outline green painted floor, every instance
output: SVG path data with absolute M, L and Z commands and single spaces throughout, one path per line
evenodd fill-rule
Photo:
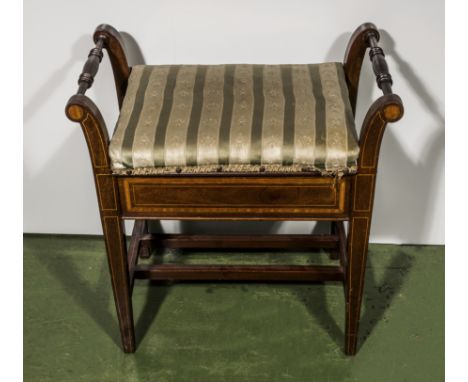
M 24 235 L 24 381 L 48 381 L 119 381 L 236 382 L 313 381 L 322 382 L 357 381 L 362 382 L 443 381 L 444 369 L 444 246 L 424 246 L 370 245 L 361 328 L 361 349 L 353 359 L 342 354 L 344 315 L 343 289 L 339 284 L 314 285 L 216 284 L 178 284 L 171 286 L 153 286 L 144 281 L 136 283 L 133 296 L 138 347 L 136 354 L 128 355 L 120 352 L 119 337 L 102 237 Z M 328 263 L 327 256 L 321 253 L 259 253 L 179 252 L 171 251 L 162 256 L 154 256 L 153 261 L 177 262 L 258 263 Z

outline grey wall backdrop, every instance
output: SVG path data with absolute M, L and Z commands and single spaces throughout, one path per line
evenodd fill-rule
M 394 89 L 402 98 L 406 107 L 404 120 L 388 127 L 382 148 L 371 242 L 440 244 L 444 242 L 444 2 L 440 0 L 395 0 L 391 2 L 370 0 L 313 2 L 305 0 L 276 1 L 272 0 L 236 0 L 96 1 L 24 0 L 24 232 L 84 234 L 102 234 L 86 145 L 80 129 L 66 119 L 63 112 L 66 101 L 76 90 L 76 81 L 92 43 L 91 33 L 98 24 L 107 22 L 123 32 L 131 63 L 173 64 L 178 63 L 306 63 L 342 60 L 347 42 L 354 29 L 363 22 L 372 20 L 382 31 L 381 45 L 385 50 L 394 80 Z M 171 232 L 199 230 L 209 231 L 236 230 L 307 233 L 313 229 L 313 223 L 302 222 L 230 224 L 177 223 L 168 221 L 161 228 Z M 99 106 L 112 134 L 118 110 L 109 60 L 104 59 L 94 85 L 89 94 Z M 359 127 L 370 103 L 380 95 L 367 58 L 363 67 L 357 117 Z

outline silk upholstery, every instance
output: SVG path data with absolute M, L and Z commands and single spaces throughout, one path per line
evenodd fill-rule
M 340 62 L 304 65 L 186 65 L 134 66 L 129 79 L 127 91 L 109 150 L 114 174 L 204 173 L 211 172 L 318 172 L 322 174 L 336 174 L 355 173 L 359 149 L 343 69 Z

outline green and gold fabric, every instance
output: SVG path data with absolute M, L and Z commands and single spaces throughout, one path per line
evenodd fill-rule
M 205 173 L 212 172 L 317 172 L 324 174 L 339 174 L 355 172 L 359 149 L 342 65 L 337 63 L 302 65 L 188 65 L 134 66 L 129 79 L 127 91 L 116 128 L 110 144 L 110 155 L 114 173 L 121 174 Z

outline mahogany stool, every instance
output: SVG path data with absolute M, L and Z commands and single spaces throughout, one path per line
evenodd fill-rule
M 131 296 L 134 278 L 180 281 L 202 280 L 221 281 L 299 282 L 340 281 L 344 284 L 346 308 L 344 352 L 350 356 L 356 353 L 361 304 L 378 160 L 381 142 L 387 123 L 398 121 L 403 115 L 402 101 L 392 90 L 392 82 L 382 49 L 378 46 L 379 32 L 374 24 L 366 23 L 357 28 L 350 40 L 342 63 L 291 65 L 140 65 L 129 67 L 120 33 L 109 25 L 98 25 L 94 34 L 95 47 L 91 50 L 78 81 L 79 89 L 66 104 L 66 116 L 81 125 L 90 153 L 124 353 L 136 350 Z M 152 244 L 175 248 L 328 248 L 340 262 L 337 266 L 314 265 L 227 266 L 170 264 L 144 265 L 138 263 L 139 257 L 148 257 Z M 323 235 L 213 235 L 153 234 L 148 231 L 148 221 L 165 219 L 186 220 L 275 221 L 294 220 L 331 221 L 332 233 Z M 120 115 L 111 141 L 100 110 L 85 93 L 91 86 L 103 56 L 103 49 L 107 50 L 114 74 Z M 384 93 L 369 108 L 358 138 L 354 118 L 361 67 L 367 47 L 379 89 Z M 128 251 L 124 231 L 123 219 L 133 219 L 135 223 Z M 348 221 L 348 235 L 343 223 Z

